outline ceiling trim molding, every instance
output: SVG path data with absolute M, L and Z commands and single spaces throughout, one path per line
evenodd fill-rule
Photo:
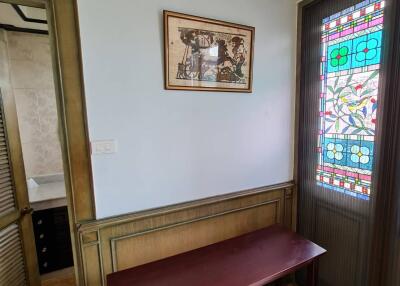
M 49 33 L 48 31 L 44 30 L 37 29 L 25 28 L 17 27 L 13 25 L 9 25 L 0 23 L 0 29 L 3 29 L 7 31 L 22 32 L 28 33 L 39 34 L 48 35 Z
M 47 22 L 46 20 L 38 19 L 31 18 L 26 16 L 25 14 L 19 6 L 18 4 L 11 4 L 11 5 L 23 21 L 34 23 L 47 24 Z

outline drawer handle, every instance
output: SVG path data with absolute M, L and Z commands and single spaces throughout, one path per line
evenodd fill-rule
M 40 220 L 37 221 L 37 224 L 40 225 L 44 222 L 40 219 Z
M 40 234 L 39 237 L 41 239 L 45 238 L 44 237 L 44 234 Z
M 48 264 L 47 262 L 44 262 L 43 265 L 44 268 L 47 268 Z
M 48 252 L 47 251 L 47 247 L 43 247 L 42 249 L 42 253 Z

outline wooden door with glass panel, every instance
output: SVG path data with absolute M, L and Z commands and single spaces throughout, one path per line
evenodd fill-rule
M 0 285 L 14 286 L 27 285 L 33 286 L 40 285 L 39 272 L 38 270 L 31 214 L 32 210 L 29 205 L 28 194 L 20 141 L 18 125 L 14 100 L 12 96 L 2 96 L 0 89 Z

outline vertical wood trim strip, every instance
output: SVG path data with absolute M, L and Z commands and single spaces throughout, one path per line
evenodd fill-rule
M 58 104 L 64 140 L 65 167 L 68 167 L 65 171 L 66 180 L 69 181 L 72 192 L 72 196 L 75 218 L 75 222 L 87 221 L 95 219 L 95 208 L 93 190 L 91 166 L 89 142 L 88 138 L 86 114 L 86 106 L 84 96 L 83 74 L 81 58 L 76 1 L 69 1 L 65 0 L 59 1 L 51 0 L 53 16 L 53 25 L 49 25 L 50 31 L 54 36 L 53 44 L 55 45 L 57 53 L 55 71 L 56 69 L 57 87 L 59 95 L 59 100 Z
M 385 42 L 384 43 L 384 57 L 380 90 L 383 95 L 378 112 L 378 151 L 376 155 L 376 179 L 372 186 L 377 190 L 376 194 L 375 213 L 371 247 L 371 253 L 369 261 L 369 279 L 370 285 L 395 285 L 399 284 L 395 280 L 399 279 L 393 272 L 398 273 L 398 269 L 399 265 L 394 265 L 398 251 L 394 239 L 399 243 L 399 219 L 398 215 L 399 201 L 399 181 L 398 176 L 400 151 L 399 153 L 400 137 L 400 86 L 399 82 L 400 68 L 400 51 L 399 47 L 400 39 L 399 19 L 400 13 L 400 3 L 396 0 L 387 0 L 386 5 L 384 31 Z
M 106 285 L 106 278 L 104 272 L 102 250 L 100 246 L 101 244 L 100 229 L 94 231 L 82 233 L 80 235 L 80 243 L 82 247 L 82 261 L 83 269 L 84 285 L 94 285 L 90 282 L 94 280 L 96 281 L 100 281 L 100 286 Z M 97 256 L 95 261 L 89 259 L 88 250 L 94 247 L 96 248 Z M 94 266 L 97 262 L 98 267 L 94 267 Z M 87 264 L 90 263 L 90 266 Z M 91 273 L 87 272 L 91 271 Z
M 57 99 L 57 104 L 60 126 L 64 167 L 64 173 L 66 185 L 72 247 L 74 255 L 74 266 L 77 285 L 85 285 L 83 269 L 83 257 L 81 245 L 78 233 L 78 229 L 81 222 L 95 219 L 95 207 L 92 177 L 89 142 L 88 137 L 86 115 L 86 108 L 84 96 L 83 74 L 81 56 L 77 10 L 77 1 L 59 0 L 44 0 L 47 6 L 49 32 L 53 61 L 53 68 Z
M 302 40 L 303 24 L 302 26 L 303 18 L 303 11 L 306 6 L 319 2 L 321 0 L 304 0 L 299 2 L 297 6 L 297 34 L 296 57 L 296 81 L 295 104 L 295 122 L 294 149 L 295 147 L 294 154 L 293 177 L 294 179 L 294 206 L 295 208 L 293 213 L 297 216 L 292 219 L 294 224 L 293 229 L 297 231 L 298 220 L 297 211 L 299 202 L 298 200 L 298 196 L 299 170 L 299 145 L 301 133 L 300 130 L 302 126 L 302 122 L 300 122 L 301 92 L 302 54 Z

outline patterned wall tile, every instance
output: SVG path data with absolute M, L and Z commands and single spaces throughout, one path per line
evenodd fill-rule
M 51 144 L 47 141 L 34 141 L 22 144 L 22 146 L 25 165 L 27 176 L 30 177 L 53 174 L 62 173 L 63 171 L 63 167 L 61 157 L 62 156 L 60 147 L 55 144 Z
M 15 59 L 11 60 L 10 59 L 11 78 L 12 85 L 14 89 L 21 88 L 53 88 L 54 90 L 54 85 L 52 77 L 52 68 L 51 64 L 46 64 L 29 60 L 20 60 Z
M 22 147 L 27 177 L 41 176 L 63 172 L 63 167 L 60 140 L 58 134 L 58 127 L 55 91 L 52 72 L 50 49 L 48 36 L 30 34 L 15 32 L 8 32 L 8 50 L 12 90 L 15 96 L 18 117 L 21 136 Z
M 31 34 L 24 34 L 22 37 L 20 32 L 8 32 L 8 36 L 9 56 L 10 60 L 27 60 L 34 61 L 40 63 L 51 64 L 50 49 L 49 39 L 47 35 Z

